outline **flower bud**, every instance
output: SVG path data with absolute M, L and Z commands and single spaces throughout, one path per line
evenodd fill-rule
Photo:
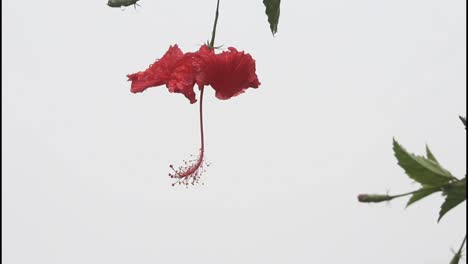
M 377 203 L 385 201 L 388 201 L 393 199 L 393 197 L 388 195 L 372 194 L 359 194 L 358 197 L 359 202 L 366 203 Z

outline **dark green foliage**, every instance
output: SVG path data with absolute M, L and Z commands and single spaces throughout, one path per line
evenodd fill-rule
M 137 2 L 140 0 L 109 0 L 107 5 L 111 7 L 118 7 L 116 8 L 124 7 L 132 5 L 137 5 Z
M 440 191 L 440 189 L 438 188 L 431 187 L 427 187 L 421 189 L 412 195 L 410 199 L 407 204 L 407 207 L 416 202 L 436 192 Z
M 459 116 L 460 120 L 461 120 L 465 127 L 466 129 L 466 117 Z
M 448 182 L 454 179 L 450 172 L 441 167 L 438 163 L 433 155 L 429 150 L 428 154 L 428 158 L 420 156 L 417 156 L 408 152 L 394 139 L 393 144 L 394 152 L 399 164 L 405 171 L 408 176 L 412 179 L 425 186 L 439 186 Z
M 438 161 L 431 151 L 427 145 L 426 146 L 426 155 L 428 159 L 438 164 L 440 163 Z
M 450 263 L 451 264 L 459 264 L 459 262 L 461 258 L 461 254 L 457 253 L 457 255 L 456 253 Z
M 443 187 L 443 193 L 446 198 L 444 202 L 441 207 L 441 209 L 439 213 L 439 217 L 438 221 L 440 221 L 443 216 L 452 209 L 461 203 L 466 200 L 466 177 L 462 180 L 453 182 Z
M 426 153 L 427 157 L 417 156 L 408 152 L 395 140 L 393 142 L 393 147 L 398 163 L 405 171 L 408 176 L 419 183 L 423 186 L 420 190 L 413 192 L 411 197 L 407 205 L 408 206 L 436 192 L 442 191 L 443 194 L 446 198 L 440 209 L 438 222 L 448 212 L 459 204 L 466 200 L 466 178 L 459 180 L 456 178 L 448 171 L 441 166 L 427 145 L 426 148 Z
M 281 0 L 264 0 L 263 2 L 266 8 L 266 12 L 265 12 L 268 17 L 268 21 L 270 25 L 271 33 L 272 31 L 273 35 L 277 33 L 278 23 L 279 23 L 280 11 L 280 4 Z
M 399 197 L 411 196 L 407 204 L 407 207 L 423 199 L 436 192 L 442 192 L 445 199 L 440 208 L 438 222 L 451 210 L 466 200 L 466 176 L 462 179 L 455 178 L 448 170 L 444 169 L 426 144 L 426 156 L 418 156 L 409 152 L 394 139 L 393 142 L 393 148 L 395 156 L 398 161 L 398 165 L 405 171 L 409 178 L 421 184 L 421 188 L 415 191 L 410 192 L 397 195 L 382 195 L 362 194 L 358 196 L 359 201 L 367 203 L 372 202 L 376 202 L 389 201 Z M 459 264 L 462 257 L 462 251 L 466 242 L 466 236 L 459 250 L 455 254 L 449 264 Z M 460 116 L 460 118 L 466 129 L 466 118 Z

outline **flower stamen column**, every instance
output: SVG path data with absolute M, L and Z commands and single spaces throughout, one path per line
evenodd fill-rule
M 175 186 L 177 184 L 184 184 L 186 185 L 199 183 L 200 177 L 204 171 L 203 167 L 204 163 L 204 138 L 203 115 L 203 99 L 204 89 L 202 86 L 200 89 L 199 112 L 200 131 L 201 141 L 201 145 L 198 157 L 196 160 L 188 161 L 184 161 L 184 165 L 181 166 L 176 170 L 172 164 L 170 167 L 174 172 L 168 175 L 172 178 L 179 179 L 171 185 Z

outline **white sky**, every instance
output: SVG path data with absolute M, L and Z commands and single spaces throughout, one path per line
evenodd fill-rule
M 251 53 L 256 60 L 261 87 L 227 101 L 218 101 L 209 87 L 205 95 L 206 152 L 211 165 L 203 178 L 205 185 L 188 188 L 172 188 L 168 164 L 179 164 L 191 154 L 196 154 L 199 142 L 197 108 L 180 94 L 171 94 L 163 87 L 151 89 L 142 94 L 130 94 L 126 74 L 144 69 L 176 42 L 185 51 L 194 51 L 210 37 L 215 1 L 140 1 L 141 8 L 113 9 L 106 6 L 106 1 L 3 0 L 2 23 L 2 95 L 3 227 L 2 260 L 8 264 L 181 263 L 225 264 L 252 263 L 389 264 L 402 263 L 447 264 L 452 256 L 450 249 L 458 247 L 466 232 L 466 203 L 450 212 L 438 225 L 436 221 L 442 198 L 438 195 L 405 210 L 406 199 L 373 206 L 358 203 L 355 196 L 362 192 L 406 192 L 416 188 L 397 165 L 390 146 L 394 135 L 409 151 L 423 153 L 426 142 L 444 166 L 460 178 L 466 171 L 466 134 L 457 116 L 466 114 L 466 1 L 404 0 L 387 1 L 369 0 L 283 1 L 278 35 L 271 37 L 261 0 L 222 0 L 217 45 L 233 46 Z

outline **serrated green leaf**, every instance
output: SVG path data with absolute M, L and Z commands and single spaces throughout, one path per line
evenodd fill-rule
M 461 120 L 465 127 L 466 129 L 466 117 L 459 116 L 460 120 Z
M 280 11 L 280 4 L 281 0 L 264 0 L 263 2 L 266 8 L 265 12 L 268 18 L 268 23 L 269 21 L 271 31 L 273 35 L 277 33 L 278 23 L 279 23 Z
M 439 163 L 429 148 L 427 144 L 426 146 L 426 154 L 428 159 L 438 164 L 439 164 Z
M 442 205 L 439 213 L 439 217 L 438 221 L 440 221 L 444 215 L 450 211 L 452 209 L 461 203 L 466 200 L 466 178 L 463 178 L 465 179 L 455 182 L 454 182 L 445 187 L 444 188 L 443 193 L 446 197 L 446 199 Z
M 412 195 L 406 206 L 407 207 L 416 202 L 436 192 L 441 191 L 439 190 L 441 189 L 432 187 L 427 187 L 421 189 L 417 192 Z
M 418 182 L 424 186 L 439 186 L 448 182 L 454 179 L 450 172 L 441 167 L 438 163 L 424 157 L 414 155 L 408 152 L 394 139 L 393 142 L 393 146 L 394 152 L 399 164 L 405 171 L 408 176 L 412 179 Z

